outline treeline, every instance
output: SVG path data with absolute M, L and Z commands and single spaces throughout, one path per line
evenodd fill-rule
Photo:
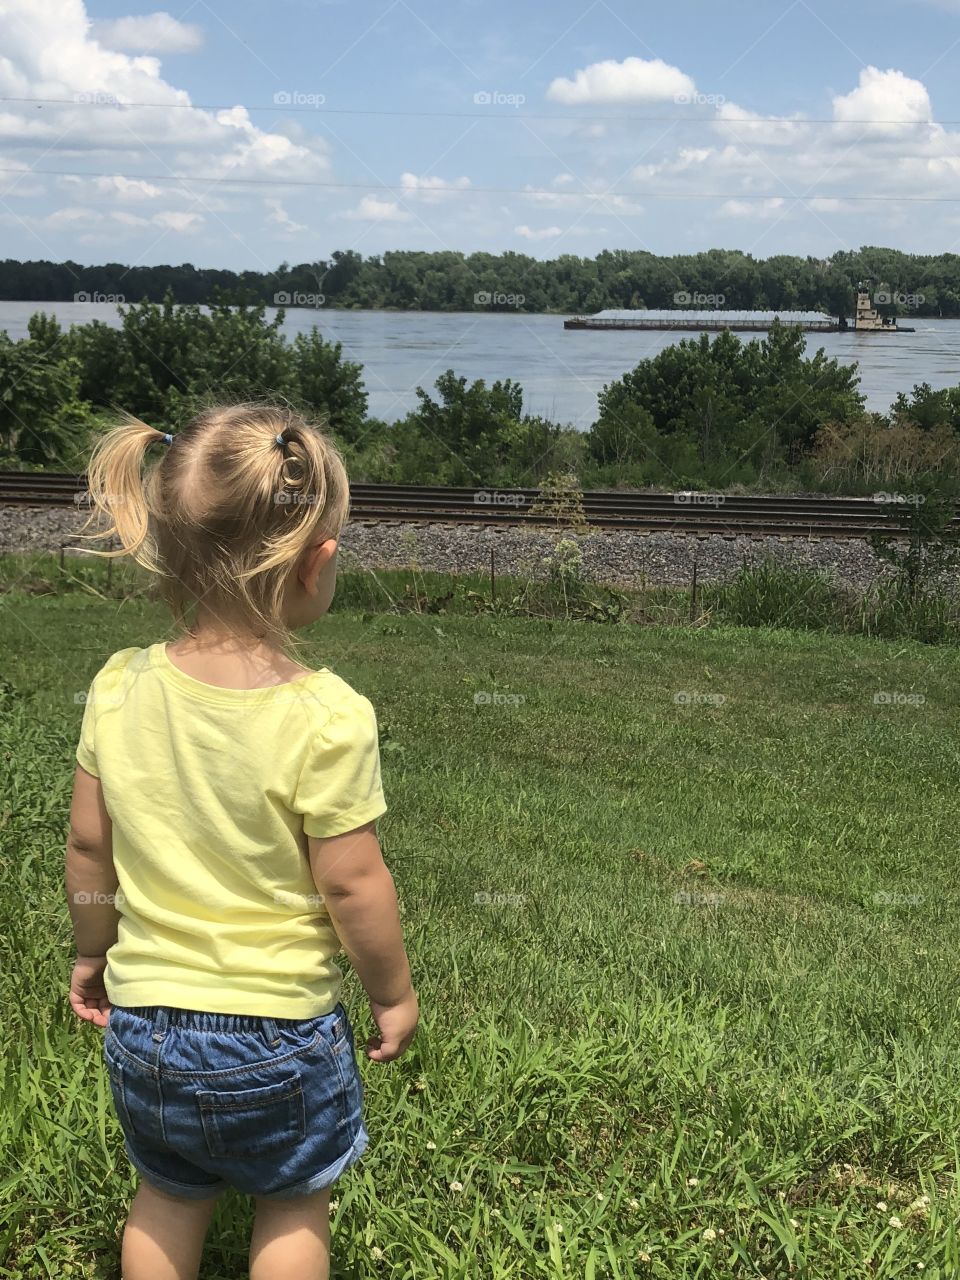
M 417 387 L 417 406 L 396 424 L 370 418 L 361 365 L 344 359 L 340 345 L 326 341 L 316 327 L 289 340 L 282 331 L 283 312 L 269 317 L 264 307 L 178 306 L 170 300 L 124 308 L 119 329 L 98 321 L 65 329 L 43 312 L 31 316 L 26 337 L 16 342 L 0 331 L 0 467 L 82 470 L 93 438 L 122 408 L 163 429 L 177 430 L 199 410 L 217 402 L 255 398 L 279 399 L 328 424 L 344 451 L 354 481 L 494 487 L 534 487 L 556 474 L 575 475 L 582 488 L 647 487 L 720 491 L 734 487 L 868 493 L 878 489 L 918 492 L 930 483 L 949 491 L 960 474 L 960 387 L 935 392 L 925 384 L 897 397 L 888 415 L 866 412 L 856 367 L 826 357 L 822 349 L 808 356 L 803 332 L 776 323 L 766 338 L 745 342 L 730 332 L 695 337 L 666 348 L 602 390 L 596 422 L 584 433 L 525 412 L 522 387 L 514 382 L 470 382 L 448 369 L 431 388 Z
M 569 254 L 545 261 L 521 254 L 398 251 L 365 257 L 352 250 L 293 266 L 285 262 L 272 272 L 215 270 L 191 265 L 127 266 L 115 262 L 91 267 L 69 262 L 0 261 L 0 299 L 44 302 L 99 299 L 119 302 L 161 301 L 169 291 L 178 304 L 232 303 L 318 307 L 439 311 L 484 309 L 586 314 L 605 308 L 654 308 L 707 305 L 733 308 L 822 310 L 834 316 L 853 316 L 857 283 L 869 280 L 882 311 L 933 316 L 960 317 L 960 254 L 914 255 L 883 247 L 863 247 L 857 252 L 836 252 L 829 260 L 779 254 L 763 260 L 739 251 L 717 249 L 689 255 L 660 256 L 641 251 L 605 250 L 592 259 Z

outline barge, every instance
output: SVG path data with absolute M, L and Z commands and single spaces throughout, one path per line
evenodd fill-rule
M 711 308 L 700 310 L 666 309 L 662 310 L 603 310 L 591 316 L 575 316 L 564 320 L 564 328 L 574 330 L 672 330 L 696 332 L 713 331 L 725 331 L 762 332 L 770 329 L 775 319 L 779 319 L 783 324 L 809 331 L 836 332 L 841 328 L 839 321 L 823 313 L 811 311 L 722 310 Z
M 874 307 L 869 291 L 861 284 L 858 288 L 856 311 L 852 324 L 845 318 L 835 318 L 823 312 L 798 310 L 737 310 L 713 308 L 696 310 L 674 309 L 607 309 L 590 316 L 584 315 L 573 316 L 564 321 L 564 328 L 570 330 L 620 331 L 629 330 L 658 330 L 696 332 L 765 332 L 770 330 L 774 321 L 809 332 L 832 332 L 883 333 L 914 332 L 914 328 L 898 325 L 896 317 L 882 314 Z

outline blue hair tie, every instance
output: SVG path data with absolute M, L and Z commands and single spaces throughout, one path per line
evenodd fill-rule
M 172 444 L 174 438 L 171 433 L 165 433 L 162 438 L 162 442 L 168 445 Z
M 282 434 L 278 434 L 275 438 L 276 444 L 282 447 L 285 443 Z

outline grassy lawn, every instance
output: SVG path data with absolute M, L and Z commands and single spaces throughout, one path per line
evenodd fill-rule
M 960 1083 L 957 838 L 960 827 L 960 653 L 952 649 L 787 631 L 619 627 L 468 616 L 386 615 L 344 608 L 309 633 L 308 660 L 332 667 L 374 700 L 380 718 L 388 811 L 380 832 L 398 887 L 424 1020 L 412 1051 L 389 1069 L 362 1061 L 372 1148 L 335 1191 L 334 1276 L 511 1280 L 652 1277 L 950 1278 L 958 1276 Z M 62 844 L 82 692 L 109 652 L 167 635 L 165 615 L 147 600 L 0 595 L 3 928 L 3 1047 L 0 1051 L 0 1277 L 117 1277 L 119 1227 L 132 1186 L 99 1057 L 101 1033 L 72 1019 L 64 997 L 72 946 L 61 886 Z M 231 1193 L 216 1210 L 203 1277 L 245 1277 L 249 1204 Z M 370 1029 L 362 992 L 351 974 L 344 994 L 361 1043 Z

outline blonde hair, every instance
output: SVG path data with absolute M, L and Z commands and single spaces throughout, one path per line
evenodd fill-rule
M 148 447 L 171 438 L 129 414 L 97 442 L 86 472 L 91 513 L 83 529 L 98 527 L 92 538 L 116 538 L 119 548 L 98 554 L 129 557 L 159 577 L 160 589 L 178 625 L 188 629 L 195 608 L 207 610 L 230 629 L 245 630 L 279 647 L 289 647 L 292 637 L 283 617 L 284 596 L 293 567 L 307 546 L 339 535 L 346 517 L 350 493 L 342 458 L 328 435 L 288 408 L 251 402 L 211 408 L 199 414 L 163 445 L 163 456 L 144 469 Z

